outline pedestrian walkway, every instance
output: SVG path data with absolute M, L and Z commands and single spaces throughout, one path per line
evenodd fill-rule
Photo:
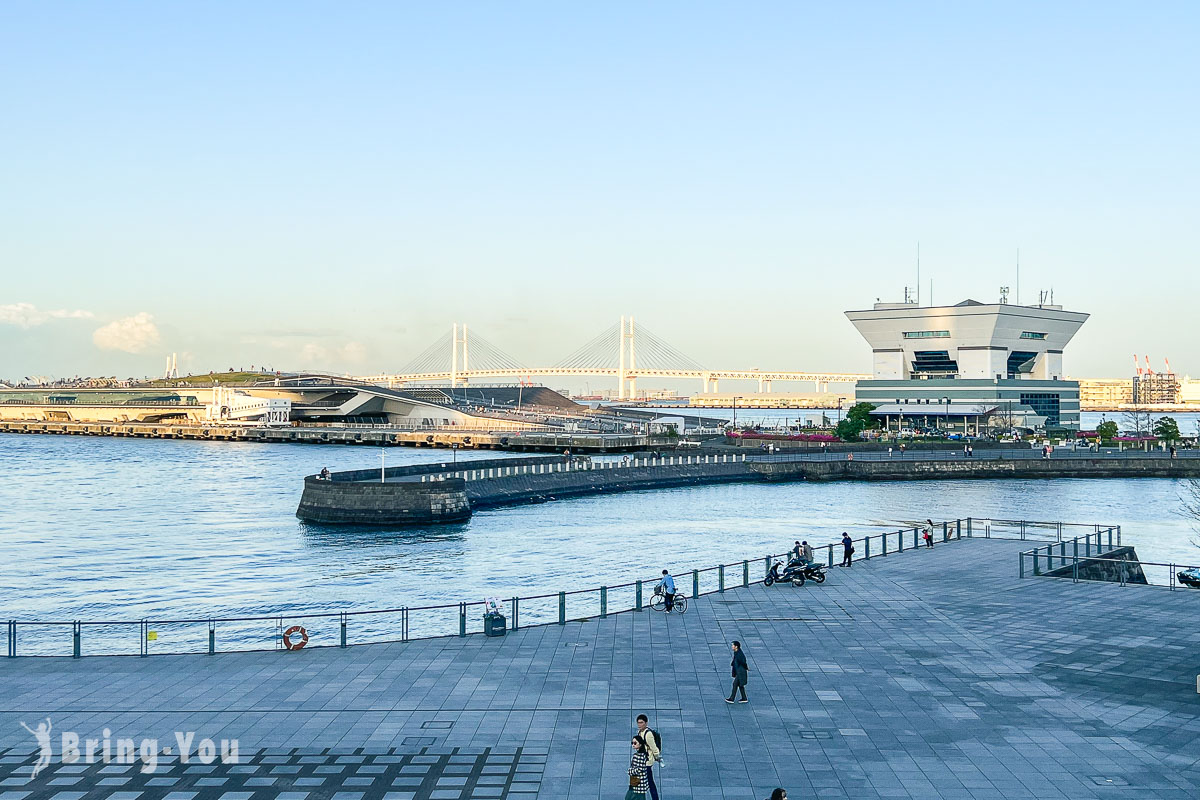
M 1017 554 L 1027 542 L 974 539 L 881 557 L 833 571 L 825 585 L 737 588 L 691 601 L 685 616 L 635 611 L 590 621 L 522 629 L 501 639 L 468 636 L 349 648 L 194 656 L 0 659 L 0 800 L 271 800 L 464 800 L 468 798 L 611 798 L 623 796 L 635 715 L 645 712 L 663 737 L 665 765 L 655 775 L 666 799 L 766 798 L 774 786 L 785 786 L 792 798 L 1192 798 L 1200 785 L 1200 700 L 1195 683 L 1200 666 L 1200 591 L 1017 577 Z M 164 754 L 153 777 L 122 766 L 61 765 L 57 757 L 58 731 L 98 737 L 107 726 L 115 737 L 153 738 L 170 747 L 176 730 L 239 741 L 241 766 L 181 764 Z M 728 705 L 730 640 L 741 640 L 750 663 L 749 705 Z M 56 758 L 35 780 L 28 780 L 36 745 L 18 721 L 32 724 L 52 718 Z

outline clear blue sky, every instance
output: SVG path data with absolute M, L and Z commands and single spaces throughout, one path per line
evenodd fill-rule
M 1056 301 L 1094 314 L 1067 353 L 1068 372 L 1083 376 L 1126 375 L 1133 352 L 1170 357 L 1177 371 L 1200 374 L 1200 324 L 1190 309 L 1200 284 L 1198 236 L 1200 7 L 1193 3 L 1116 4 L 542 3 L 11 3 L 0 6 L 0 272 L 0 376 L 154 373 L 171 350 L 193 371 L 262 364 L 357 372 L 396 369 L 459 320 L 528 362 L 553 362 L 627 313 L 709 367 L 866 370 L 870 351 L 841 314 L 912 285 L 916 241 L 935 302 L 995 298 L 1022 253 L 1022 300 L 1054 286 Z

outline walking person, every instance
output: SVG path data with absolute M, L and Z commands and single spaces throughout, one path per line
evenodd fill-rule
M 632 740 L 633 751 L 628 772 L 629 778 L 629 787 L 625 796 L 625 800 L 645 800 L 648 781 L 647 777 L 648 769 L 648 758 L 643 741 L 635 736 Z
M 730 697 L 726 698 L 726 703 L 735 703 L 735 696 L 740 689 L 741 699 L 737 702 L 744 703 L 748 702 L 745 688 L 748 677 L 748 664 L 745 654 L 742 652 L 740 642 L 735 640 L 731 645 L 732 649 L 731 672 L 733 680 Z
M 659 800 L 659 794 L 654 777 L 653 768 L 656 762 L 661 765 L 661 739 L 656 731 L 648 727 L 648 717 L 644 714 L 639 714 L 636 719 L 637 731 L 635 737 L 641 739 L 647 755 L 646 777 L 648 790 L 651 800 Z
M 846 567 L 850 567 L 852 563 L 852 556 L 855 550 L 853 543 L 847 532 L 843 532 L 841 543 L 843 547 L 844 553 L 841 566 Z

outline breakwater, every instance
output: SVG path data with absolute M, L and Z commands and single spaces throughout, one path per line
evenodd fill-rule
M 1145 453 L 1099 456 L 1086 453 L 1063 454 L 1046 460 L 1030 450 L 1010 450 L 969 457 L 947 452 L 910 453 L 898 458 L 879 453 L 830 456 L 753 456 L 740 453 L 626 457 L 621 462 L 562 457 L 474 461 L 460 465 L 438 464 L 334 473 L 329 479 L 307 476 L 296 516 L 309 521 L 330 524 L 422 524 L 463 520 L 473 509 L 552 500 L 575 496 L 709 484 L 755 481 L 901 481 L 953 479 L 1146 478 L 1200 478 L 1200 457 L 1173 458 Z

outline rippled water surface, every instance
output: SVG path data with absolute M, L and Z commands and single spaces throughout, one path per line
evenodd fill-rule
M 5 619 L 123 619 L 221 616 L 413 606 L 613 584 L 655 574 L 665 565 L 679 571 L 781 551 L 798 537 L 820 545 L 847 530 L 857 537 L 924 519 L 989 516 L 1119 524 L 1144 560 L 1200 562 L 1189 523 L 1181 516 L 1180 482 L 1168 480 L 949 481 L 914 483 L 808 483 L 718 486 L 593 497 L 481 512 L 464 525 L 404 530 L 318 528 L 305 525 L 294 516 L 303 477 L 326 465 L 335 470 L 379 466 L 379 449 L 327 445 L 269 445 L 0 434 L 0 570 L 0 615 Z M 447 451 L 387 449 L 388 466 L 447 458 Z M 465 452 L 459 460 L 496 455 Z

